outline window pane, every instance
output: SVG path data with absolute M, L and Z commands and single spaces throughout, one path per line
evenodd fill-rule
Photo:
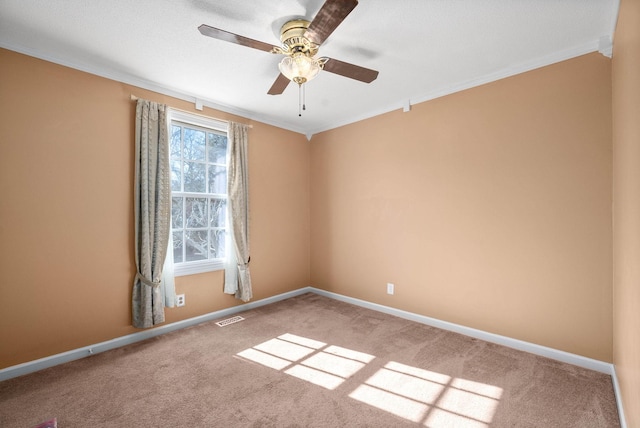
M 181 161 L 177 160 L 172 160 L 171 163 L 171 191 L 180 191 L 181 189 L 182 172 L 181 169 Z
M 209 170 L 209 193 L 227 194 L 227 168 L 224 166 L 209 165 L 208 172 Z
M 182 127 L 174 125 L 172 125 L 171 130 L 170 153 L 171 158 L 180 158 L 181 148 L 181 133 Z
M 209 227 L 225 227 L 226 221 L 226 200 L 222 199 L 211 199 L 209 207 Z
M 172 236 L 173 240 L 173 245 L 174 263 L 178 263 L 183 262 L 183 232 L 181 231 L 179 232 L 173 232 Z
M 227 164 L 228 139 L 225 132 L 203 125 L 193 125 L 176 120 L 171 124 L 169 137 L 172 199 L 171 220 L 174 262 L 180 264 L 189 262 L 225 258 L 226 249 L 227 223 Z
M 207 199 L 203 198 L 185 198 L 185 204 L 186 228 L 196 228 L 207 227 Z
M 205 230 L 199 230 L 197 231 L 185 231 L 185 239 L 186 261 L 204 260 L 207 259 L 208 239 L 208 232 Z
M 202 193 L 206 192 L 205 170 L 206 172 L 205 164 L 201 163 L 191 162 L 184 161 L 184 192 L 198 192 Z
M 227 136 L 213 133 L 208 133 L 208 162 L 226 164 L 227 142 Z
M 210 258 L 225 258 L 225 248 L 226 231 L 223 229 L 216 230 L 210 230 Z
M 171 213 L 172 221 L 172 228 L 183 228 L 183 204 L 184 198 L 180 197 L 172 197 Z
M 184 149 L 183 153 L 185 159 L 194 160 L 205 160 L 205 132 L 203 131 L 184 127 Z

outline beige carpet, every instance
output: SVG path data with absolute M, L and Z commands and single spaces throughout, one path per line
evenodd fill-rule
M 602 374 L 311 294 L 307 294 L 240 314 L 245 320 L 222 328 L 211 322 L 0 383 L 0 426 L 4 428 L 27 428 L 56 417 L 59 427 L 411 427 L 619 427 L 611 378 Z

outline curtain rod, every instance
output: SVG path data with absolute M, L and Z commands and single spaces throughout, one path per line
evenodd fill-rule
M 192 114 L 204 117 L 208 119 L 213 119 L 229 123 L 229 120 L 225 120 L 216 118 L 214 118 L 197 113 L 176 108 L 172 107 L 170 107 L 171 109 L 190 114 Z M 130 94 L 130 98 L 132 101 L 136 101 L 140 98 L 132 94 Z M 253 128 L 253 125 L 249 124 L 244 124 L 250 128 Z M 198 101 L 196 101 L 196 108 L 198 108 Z

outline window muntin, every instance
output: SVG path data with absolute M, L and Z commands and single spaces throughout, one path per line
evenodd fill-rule
M 172 231 L 174 264 L 175 275 L 182 275 L 220 269 L 224 268 L 227 240 L 227 136 L 225 123 L 179 112 L 172 114 L 170 129 L 170 150 L 172 205 Z

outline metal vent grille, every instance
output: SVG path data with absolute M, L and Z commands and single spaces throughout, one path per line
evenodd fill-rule
M 231 324 L 239 322 L 244 320 L 244 318 L 240 316 L 235 316 L 230 318 L 216 322 L 216 323 L 219 327 L 223 327 Z

